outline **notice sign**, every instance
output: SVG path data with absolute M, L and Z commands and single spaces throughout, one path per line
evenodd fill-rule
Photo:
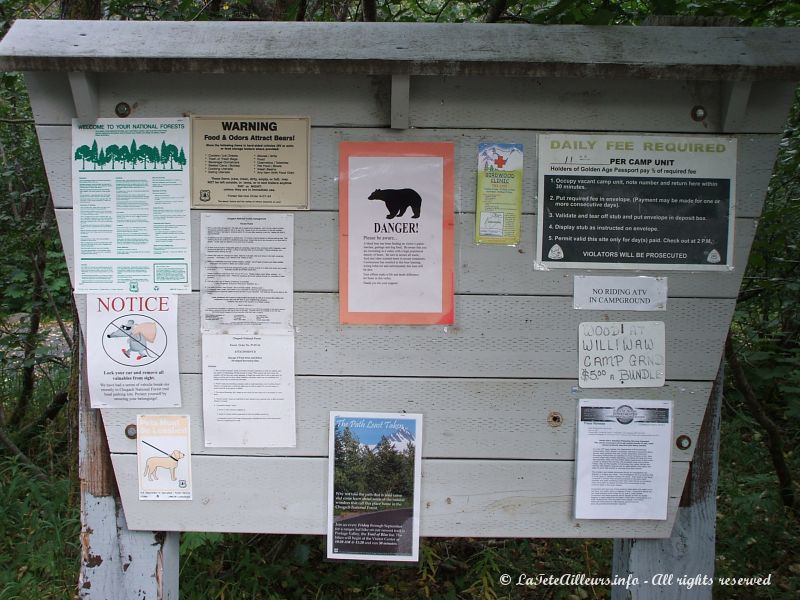
M 181 407 L 181 398 L 178 363 L 177 308 L 177 296 L 119 296 L 87 295 L 87 360 L 91 408 L 136 408 Z
M 655 136 L 550 134 L 539 136 L 539 183 L 537 268 L 594 268 L 700 270 L 724 270 L 732 268 L 736 156 L 736 140 L 727 138 Z
M 327 558 L 392 561 L 417 561 L 419 557 L 419 531 L 421 460 L 422 416 L 418 414 L 394 413 L 331 413 L 329 447 Z
M 665 385 L 665 328 L 663 322 L 649 321 L 639 322 L 585 322 L 579 324 L 579 363 L 578 376 L 580 386 L 586 388 L 659 387 Z
M 310 120 L 306 117 L 240 116 L 212 117 L 192 117 L 192 208 L 267 210 L 288 210 L 307 209 L 309 196 Z
M 186 415 L 137 415 L 137 452 L 139 480 L 139 500 L 192 500 L 191 456 L 190 445 L 190 417 Z
M 239 448 L 294 447 L 296 443 L 294 365 L 295 349 L 293 333 L 264 336 L 232 335 L 204 335 L 202 339 L 203 416 L 205 447 L 235 447 Z
M 454 176 L 453 147 L 452 143 L 344 142 L 340 144 L 340 212 L 340 322 L 350 324 L 452 324 L 454 317 L 453 247 L 454 233 Z
M 667 297 L 667 278 L 643 276 L 629 277 L 595 276 L 574 276 L 574 308 L 580 310 L 616 310 L 639 311 L 666 311 Z
M 293 328 L 293 215 L 256 213 L 244 214 L 202 212 L 201 217 L 200 247 L 201 257 L 201 330 L 205 333 L 241 333 L 260 334 L 272 331 L 288 332 Z
M 636 519 L 665 520 L 667 516 L 673 413 L 672 401 L 580 399 L 578 407 L 576 471 L 575 519 Z
M 191 284 L 189 280 L 191 252 L 189 189 L 189 119 L 99 119 L 89 122 L 72 120 L 72 149 L 73 231 L 75 247 L 75 293 L 191 293 Z
M 480 244 L 517 245 L 520 240 L 520 230 L 522 195 L 523 157 L 523 146 L 519 144 L 481 143 L 478 148 L 478 167 L 476 217 L 476 232 L 475 241 Z

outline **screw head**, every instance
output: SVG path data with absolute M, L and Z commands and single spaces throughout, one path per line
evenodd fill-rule
M 680 435 L 676 440 L 676 445 L 679 449 L 683 450 L 687 450 L 692 446 L 692 441 L 690 437 L 686 435 Z
M 553 411 L 548 414 L 547 420 L 549 426 L 554 427 L 560 427 L 563 423 L 563 417 L 559 412 Z
M 697 105 L 692 108 L 691 113 L 691 117 L 694 121 L 701 122 L 705 120 L 707 116 L 707 112 L 704 106 Z
M 130 439 L 136 439 L 137 437 L 137 426 L 134 424 L 130 424 L 126 426 L 124 431 L 126 436 Z
M 115 113 L 118 117 L 123 118 L 128 117 L 131 113 L 131 108 L 129 104 L 124 102 L 119 102 L 115 107 Z

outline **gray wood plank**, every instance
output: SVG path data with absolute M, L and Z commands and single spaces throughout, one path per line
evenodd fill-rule
M 131 117 L 150 117 L 191 114 L 206 115 L 286 115 L 309 116 L 313 126 L 361 127 L 390 126 L 390 77 L 342 75 L 334 77 L 319 75 L 286 75 L 264 74 L 255 77 L 245 74 L 198 74 L 174 73 L 168 75 L 147 73 L 109 73 L 100 78 L 100 116 L 115 117 L 114 108 L 118 102 L 127 102 L 132 108 Z M 324 100 L 318 95 L 324 89 Z
M 37 125 L 67 125 L 71 123 L 71 119 L 77 117 L 67 73 L 35 72 L 25 72 L 24 78 L 30 101 L 34 118 Z
M 475 75 L 645 78 L 690 80 L 759 79 L 800 79 L 800 31 L 792 28 L 717 28 L 543 26 L 464 24 L 171 22 L 18 20 L 0 45 L 0 69 L 23 70 L 206 72 L 356 73 L 365 74 L 407 72 L 411 75 Z
M 705 272 L 700 276 L 692 272 L 666 272 L 646 271 L 624 272 L 598 269 L 586 270 L 556 269 L 546 271 L 534 269 L 533 261 L 536 238 L 535 216 L 525 214 L 522 219 L 522 238 L 519 247 L 479 246 L 473 243 L 475 218 L 473 214 L 458 214 L 456 218 L 456 292 L 462 294 L 564 295 L 572 296 L 574 275 L 655 275 L 668 277 L 669 297 L 697 297 L 736 298 L 757 224 L 755 219 L 737 219 L 735 226 L 735 248 L 734 267 L 732 271 Z M 338 292 L 338 214 L 329 212 L 297 212 L 295 216 L 295 292 Z M 71 210 L 57 209 L 57 215 L 67 263 L 70 273 L 74 271 L 73 214 Z M 199 258 L 199 211 L 192 211 L 192 255 Z M 192 288 L 199 291 L 199 259 L 192 262 Z
M 675 403 L 674 437 L 684 434 L 696 441 L 711 386 L 709 382 L 672 381 L 662 388 L 615 390 L 582 390 L 574 380 L 461 379 L 442 378 L 298 377 L 296 383 L 297 448 L 255 449 L 229 448 L 205 448 L 202 433 L 202 383 L 200 374 L 181 375 L 182 407 L 178 409 L 146 409 L 147 414 L 189 414 L 192 422 L 192 448 L 194 454 L 258 456 L 328 456 L 328 413 L 333 410 L 364 412 L 420 412 L 425 418 L 425 456 L 439 458 L 574 460 L 576 409 L 578 398 L 672 399 Z M 125 427 L 136 422 L 136 417 L 143 409 L 104 409 L 103 420 L 111 453 L 136 453 L 136 443 L 125 436 Z M 694 446 L 685 451 L 673 446 L 673 461 L 691 461 Z M 553 426 L 548 422 L 551 412 L 561 415 L 561 426 Z
M 525 169 L 523 181 L 523 214 L 536 213 L 538 168 L 537 153 L 538 132 L 520 131 L 439 129 L 394 131 L 388 129 L 358 128 L 331 129 L 314 127 L 312 131 L 311 168 L 311 210 L 338 211 L 338 142 L 346 141 L 452 141 L 455 147 L 455 212 L 474 213 L 476 198 L 477 147 L 480 142 L 491 141 L 525 144 Z M 778 147 L 779 137 L 774 135 L 738 135 L 738 153 L 736 197 L 736 217 L 758 217 L 760 213 Z M 56 208 L 68 208 L 72 206 L 71 178 L 71 129 L 67 127 L 36 127 Z
M 422 536 L 497 537 L 630 537 L 653 538 L 669 536 L 689 463 L 672 462 L 670 477 L 669 519 L 665 521 L 577 520 L 572 519 L 574 464 L 570 461 L 508 461 L 423 459 L 420 527 Z M 321 534 L 325 533 L 327 460 L 322 458 L 275 458 L 192 456 L 193 502 L 138 502 L 136 456 L 127 454 L 111 454 L 129 526 L 133 529 L 176 531 L 187 530 L 300 534 Z
M 610 313 L 606 311 L 574 311 L 571 298 L 528 296 L 456 296 L 456 323 L 452 326 L 350 326 L 338 324 L 338 294 L 295 293 L 296 375 L 422 377 L 558 378 L 577 379 L 577 330 L 581 321 L 621 320 L 630 321 L 655 320 L 651 313 Z M 666 329 L 667 379 L 709 381 L 714 379 L 735 303 L 732 299 L 673 299 L 668 304 L 668 310 L 655 319 L 664 321 Z M 201 373 L 201 345 L 199 321 L 199 293 L 179 296 L 179 364 L 181 373 Z M 85 295 L 77 296 L 83 326 L 85 314 Z
M 558 79 L 447 77 L 414 77 L 405 89 L 403 121 L 419 128 L 440 127 L 573 130 L 689 133 L 708 134 L 723 131 L 728 84 L 708 82 L 609 80 L 588 78 Z M 96 75 L 100 116 L 113 117 L 117 102 L 129 103 L 134 117 L 159 117 L 186 114 L 282 114 L 310 116 L 314 126 L 389 126 L 391 122 L 391 96 L 399 90 L 391 82 L 409 76 L 301 75 L 264 74 L 255 79 L 248 74 L 127 73 L 106 73 Z M 781 132 L 796 87 L 792 82 L 769 81 L 754 83 L 751 101 L 745 103 L 735 129 L 725 129 L 732 133 Z M 59 121 L 72 111 L 70 99 L 59 98 L 60 89 L 53 83 L 46 97 L 36 93 L 36 115 L 38 124 L 69 124 L 69 119 Z M 691 108 L 702 104 L 708 116 L 702 121 L 691 120 Z M 321 86 L 325 89 L 325 102 L 319 102 L 316 95 Z M 39 73 L 40 77 L 58 80 L 59 74 Z M 231 99 L 236 98 L 234 111 L 231 107 Z M 31 82 L 37 73 L 29 73 Z
M 714 82 L 650 81 L 644 84 L 635 80 L 609 81 L 605 79 L 534 79 L 490 77 L 478 78 L 472 77 L 423 78 L 412 79 L 411 124 L 416 127 L 479 127 L 484 128 L 590 130 L 636 132 L 660 132 L 712 134 L 724 131 L 724 118 L 720 85 Z M 754 95 L 732 133 L 750 132 L 763 133 L 782 131 L 796 88 L 795 82 L 759 82 L 753 86 L 760 91 Z M 693 107 L 699 105 L 705 108 L 707 116 L 703 121 L 694 121 L 691 117 Z

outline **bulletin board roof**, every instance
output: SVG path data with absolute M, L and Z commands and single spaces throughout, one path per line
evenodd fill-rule
M 0 44 L 0 69 L 28 71 L 212 73 L 267 73 L 300 74 L 329 73 L 368 75 L 402 74 L 417 75 L 483 75 L 517 77 L 580 77 L 711 80 L 800 80 L 800 28 L 658 27 L 537 26 L 504 24 L 314 23 L 268 22 L 162 22 L 18 20 Z

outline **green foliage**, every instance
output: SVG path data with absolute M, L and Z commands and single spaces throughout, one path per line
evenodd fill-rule
M 183 534 L 183 538 L 191 536 L 191 550 L 184 552 L 182 541 L 181 572 L 181 596 L 188 599 L 209 600 L 229 598 L 304 600 L 311 599 L 325 600 L 422 598 L 434 600 L 457 600 L 526 599 L 544 597 L 561 600 L 576 598 L 609 599 L 609 590 L 575 587 L 551 588 L 546 596 L 537 595 L 538 590 L 515 585 L 503 586 L 498 579 L 502 573 L 512 573 L 515 583 L 520 573 L 537 574 L 583 573 L 589 576 L 608 576 L 611 540 L 544 540 L 424 539 L 421 544 L 419 565 L 396 565 L 325 561 L 325 538 L 313 536 L 246 535 L 226 534 L 221 543 L 210 540 L 197 544 L 196 534 Z
M 69 305 L 69 295 L 62 293 L 69 289 L 69 279 L 52 210 L 48 186 L 32 120 L 32 116 L 23 81 L 18 74 L 0 74 L 0 171 L 3 188 L 0 198 L 0 231 L 3 242 L 3 252 L 0 258 L 0 281 L 5 282 L 0 291 L 0 315 L 32 311 L 32 290 L 35 274 L 32 261 L 41 247 L 48 257 L 57 257 L 57 260 L 48 261 L 44 276 L 56 302 L 56 306 L 47 305 L 44 311 L 52 316 L 55 309 L 67 312 Z
M 774 472 L 768 467 L 770 459 L 763 445 L 763 435 L 750 416 L 728 401 L 722 423 L 722 442 L 720 452 L 720 469 L 717 524 L 716 573 L 717 577 L 739 577 L 743 574 L 756 575 L 773 575 L 773 584 L 768 588 L 716 589 L 714 597 L 745 600 L 760 598 L 796 598 L 800 592 L 800 563 L 796 550 L 800 534 L 800 524 L 796 518 L 787 518 L 777 489 Z M 800 456 L 791 451 L 787 457 L 794 473 L 800 472 Z M 796 437 L 790 447 L 796 447 Z
M 77 497 L 74 485 L 67 477 L 58 477 L 46 482 L 36 479 L 31 472 L 11 459 L 0 456 L 0 549 L 0 600 L 23 599 L 35 600 L 50 599 L 59 600 L 72 597 L 75 588 L 80 546 Z
M 753 245 L 732 329 L 733 339 L 751 385 L 756 390 L 766 412 L 784 433 L 786 449 L 793 448 L 800 437 L 797 419 L 800 414 L 800 291 L 800 147 L 800 94 L 798 94 L 785 134 L 782 138 L 758 232 Z M 741 409 L 743 400 L 738 389 L 731 385 L 728 394 L 734 407 Z
M 411 442 L 402 450 L 397 450 L 386 437 L 382 437 L 373 451 L 360 443 L 349 427 L 342 427 L 337 424 L 334 445 L 336 494 L 361 494 L 370 493 L 399 495 L 406 499 L 405 505 L 410 505 L 413 498 L 415 447 Z M 396 504 L 390 502 L 385 508 L 396 508 Z M 347 511 L 337 509 L 337 514 Z

